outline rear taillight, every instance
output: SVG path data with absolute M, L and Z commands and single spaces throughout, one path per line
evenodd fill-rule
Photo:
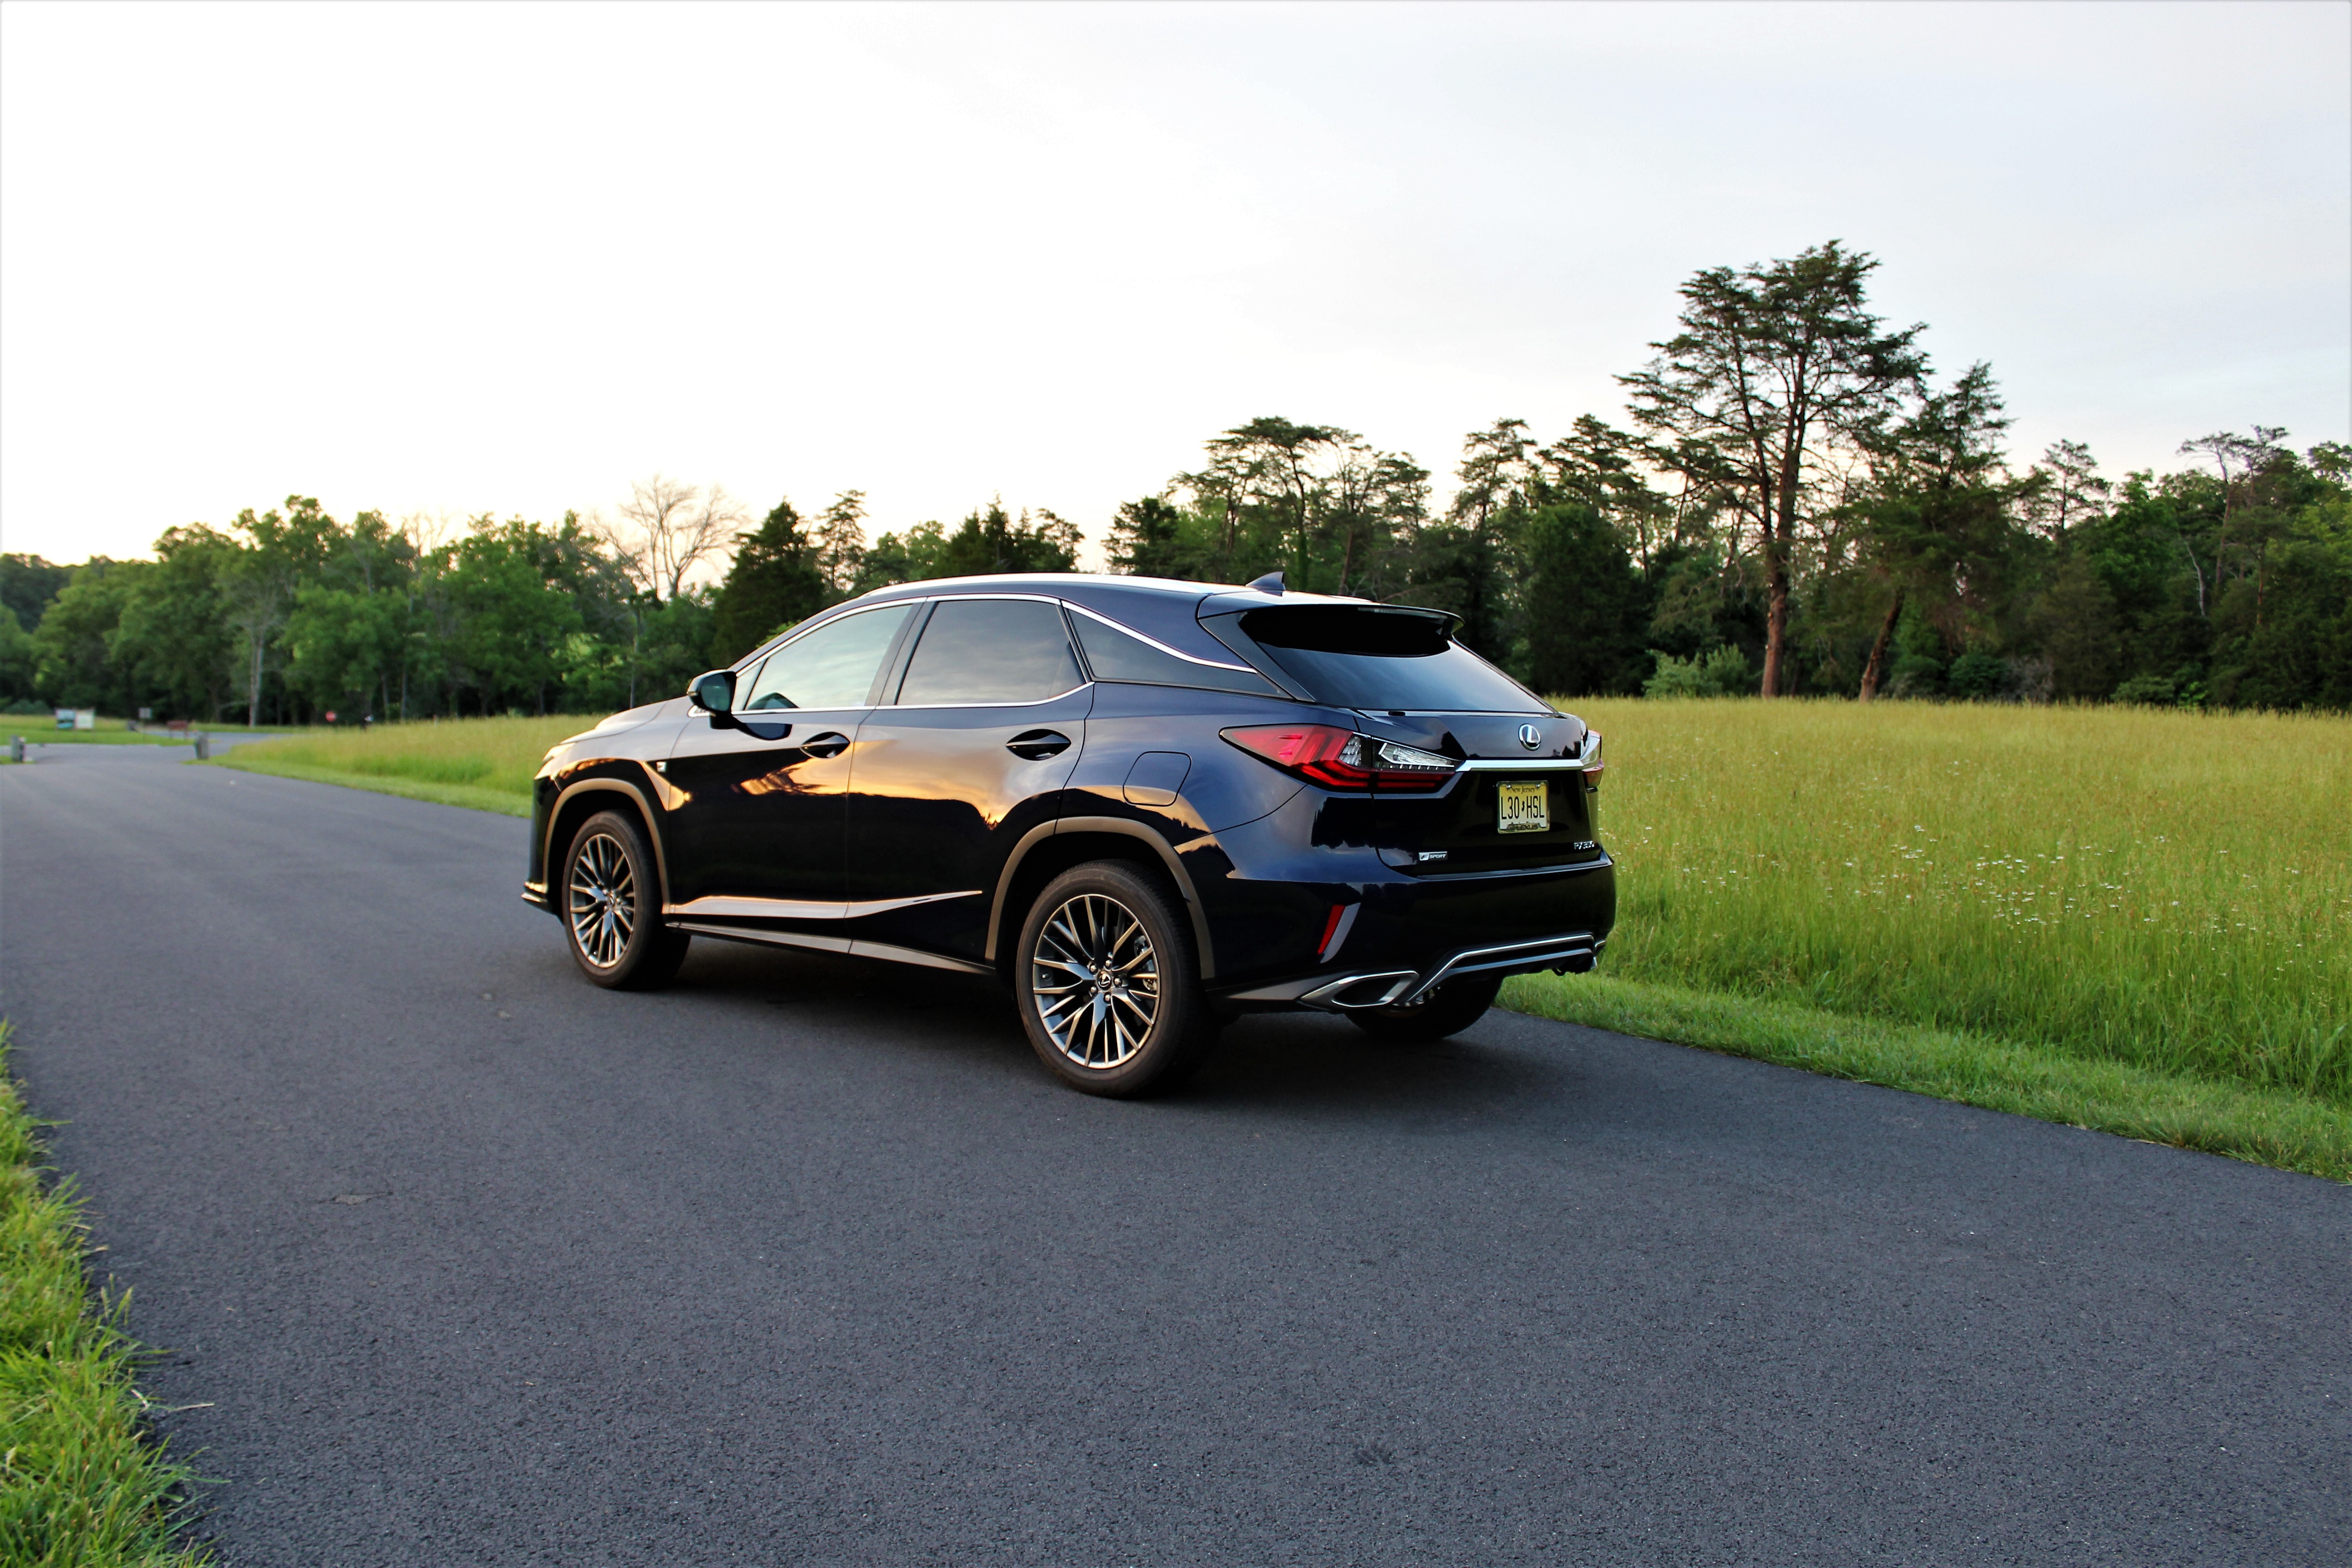
M 1227 741 L 1284 770 L 1329 789 L 1426 793 L 1443 788 L 1456 769 L 1455 761 L 1444 755 L 1360 734 L 1337 726 L 1307 724 L 1239 727 L 1221 731 Z
M 1588 787 L 1597 787 L 1605 767 L 1602 752 L 1602 736 L 1597 731 L 1588 731 L 1582 753 L 1585 781 Z

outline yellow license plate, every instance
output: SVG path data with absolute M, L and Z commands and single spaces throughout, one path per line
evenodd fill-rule
M 1548 784 L 1543 782 L 1503 783 L 1498 784 L 1498 831 L 1504 833 L 1549 831 Z

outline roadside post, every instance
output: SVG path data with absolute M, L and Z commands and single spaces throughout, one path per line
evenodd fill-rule
M 195 760 L 201 762 L 208 761 L 209 756 L 209 737 L 206 733 L 200 731 L 194 737 Z
M 11 763 L 21 763 L 25 762 L 26 742 L 22 735 L 13 735 L 11 739 Z

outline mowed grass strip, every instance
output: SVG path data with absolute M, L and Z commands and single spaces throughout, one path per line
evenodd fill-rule
M 1543 973 L 1507 980 L 1500 1001 L 1515 1010 L 1616 1032 L 1676 1043 L 2153 1142 L 2210 1152 L 2352 1184 L 2352 1112 L 2292 1092 L 2219 1084 L 1973 1035 L 1841 1015 L 1802 1005 L 1592 975 L 1560 977 Z
M 0 1022 L 0 1563 L 29 1568 L 194 1568 L 210 1555 L 173 1544 L 191 1472 L 168 1459 L 143 1426 L 146 1404 L 133 1387 L 138 1350 L 121 1330 L 127 1298 L 94 1301 L 85 1274 L 87 1228 L 70 1180 L 45 1183 L 37 1129 L 6 1068 L 8 1026 Z
M 1970 1033 L 2208 1081 L 2278 1089 L 2352 1109 L 2352 720 L 2070 707 L 1725 700 L 1572 703 L 1607 736 L 1611 765 L 1601 795 L 1602 836 L 1620 863 L 1621 910 L 1604 970 L 1619 977 Z
M 221 766 L 330 784 L 527 817 L 530 812 L 531 783 L 549 748 L 560 741 L 595 726 L 601 715 L 470 719 L 379 725 L 368 730 L 313 730 L 289 737 L 241 744 L 216 759 Z

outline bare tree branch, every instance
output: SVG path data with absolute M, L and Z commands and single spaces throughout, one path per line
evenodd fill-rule
M 724 551 L 738 531 L 751 521 L 750 513 L 718 484 L 703 489 L 656 475 L 633 484 L 630 498 L 619 504 L 619 520 L 611 523 L 593 512 L 587 525 L 614 550 L 632 579 L 658 601 L 676 598 L 687 575 L 701 562 Z

